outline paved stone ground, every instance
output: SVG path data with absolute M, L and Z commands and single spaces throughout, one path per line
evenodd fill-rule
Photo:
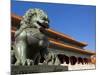
M 11 68 L 11 75 L 21 74 L 25 74 L 38 73 L 52 72 L 54 72 L 68 71 L 69 69 L 69 71 L 76 70 L 95 70 L 96 68 L 97 67 L 93 64 L 83 64 L 85 65 L 79 64 L 74 65 L 68 64 L 61 64 L 60 66 L 48 65 L 40 65 L 36 66 L 38 65 L 30 66 L 16 66 L 12 65 Z
M 33 66 L 16 66 L 12 65 L 11 68 L 11 75 L 22 74 L 36 73 L 40 73 L 51 72 L 55 72 L 68 71 L 68 67 L 66 66 L 61 66 L 47 65 L 41 65 L 35 66 L 37 65 Z
M 71 71 L 74 70 L 95 70 L 96 69 L 96 65 L 94 64 L 82 64 L 84 65 L 80 64 L 74 64 L 76 65 L 67 64 L 64 63 L 60 65 L 63 66 L 67 66 L 69 68 L 67 69 Z
M 77 64 L 75 65 L 70 65 L 68 66 L 68 70 L 95 70 L 96 68 L 97 67 L 93 64 L 87 64 L 81 65 L 83 64 Z

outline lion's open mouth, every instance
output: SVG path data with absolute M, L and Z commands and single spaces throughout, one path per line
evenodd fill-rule
M 48 23 L 42 22 L 44 23 L 40 23 L 38 20 L 37 22 L 38 24 L 44 28 L 49 28 L 49 27 Z

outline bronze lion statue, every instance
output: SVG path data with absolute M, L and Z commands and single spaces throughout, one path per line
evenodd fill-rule
M 46 36 L 40 31 L 41 27 L 43 29 L 49 28 L 49 20 L 47 15 L 43 10 L 35 8 L 36 9 L 29 9 L 25 14 L 22 19 L 20 23 L 20 27 L 15 33 L 15 42 L 14 44 L 15 56 L 17 60 L 15 64 L 16 65 L 27 65 L 38 64 L 40 57 L 43 57 L 47 55 L 48 53 L 47 46 L 48 48 L 48 40 L 47 36 Z
M 48 37 L 40 30 L 44 30 L 48 28 L 49 28 L 49 20 L 47 15 L 46 12 L 43 11 L 43 10 L 35 8 L 36 9 L 29 9 L 25 14 L 22 19 L 20 23 L 20 26 L 15 33 L 15 40 L 13 48 L 14 46 L 14 52 L 12 56 L 16 56 L 15 57 L 17 61 L 16 60 L 15 65 L 38 65 L 41 61 L 42 58 L 42 63 L 47 64 L 54 65 L 52 64 L 56 65 L 60 64 L 60 63 L 58 59 L 55 54 L 54 54 L 47 49 L 48 45 L 49 45 L 48 41 Z

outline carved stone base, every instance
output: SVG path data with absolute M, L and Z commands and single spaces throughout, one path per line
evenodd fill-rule
M 51 72 L 55 72 L 68 71 L 68 67 L 66 66 L 61 66 L 47 65 L 40 65 L 36 66 L 38 65 L 30 66 L 16 66 L 12 65 L 11 68 L 11 75 L 20 74 L 25 74 L 34 73 L 38 73 Z

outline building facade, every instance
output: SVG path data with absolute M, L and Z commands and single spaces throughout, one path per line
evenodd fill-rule
M 45 33 L 49 38 L 48 37 L 49 41 L 49 45 L 48 49 L 58 56 L 59 59 L 62 65 L 64 62 L 66 65 L 70 64 L 72 65 L 81 64 L 85 65 L 83 64 L 95 64 L 96 62 L 95 56 L 96 54 L 97 53 L 84 49 L 85 46 L 87 46 L 87 44 L 82 42 L 80 42 L 71 37 L 67 35 L 65 35 L 56 31 L 52 29 L 48 29 L 44 31 Z M 11 28 L 11 38 L 12 44 L 13 46 L 14 38 L 14 34 L 17 28 L 19 28 L 19 24 L 22 18 L 23 17 L 18 16 L 14 14 L 12 14 L 11 17 L 11 25 L 12 23 Z M 12 49 L 13 51 L 13 48 Z

